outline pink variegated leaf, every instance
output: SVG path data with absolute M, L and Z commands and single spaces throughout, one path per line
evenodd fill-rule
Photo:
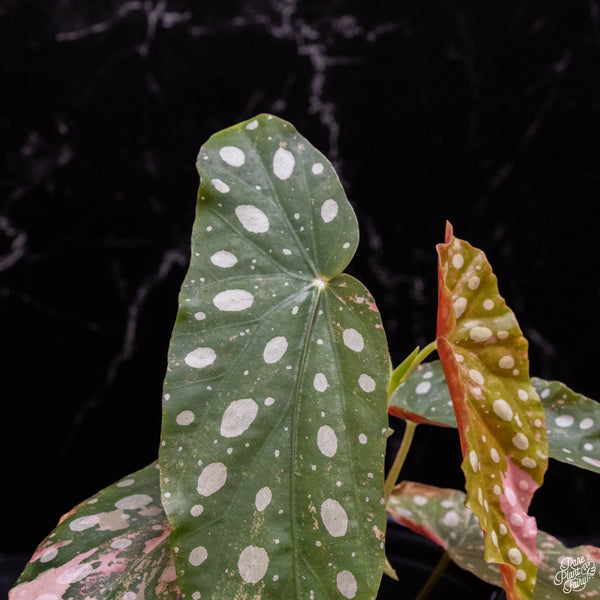
M 485 559 L 499 564 L 509 600 L 532 598 L 538 560 L 535 519 L 526 514 L 534 492 L 541 484 L 547 465 L 548 449 L 543 408 L 529 377 L 528 345 L 519 328 L 516 318 L 499 293 L 496 278 L 483 252 L 454 237 L 448 223 L 445 243 L 438 246 L 439 301 L 438 305 L 437 348 L 450 391 L 459 429 L 467 494 L 466 504 L 477 516 L 485 535 Z M 525 577 L 517 578 L 519 572 L 525 573 Z
M 152 464 L 126 477 L 78 505 L 63 517 L 57 527 L 39 546 L 9 594 L 9 600 L 92 600 L 138 600 L 149 598 L 160 600 L 176 600 L 180 596 L 169 541 L 170 528 L 160 501 L 159 476 L 157 463 Z
M 466 495 L 458 490 L 438 488 L 434 486 L 406 481 L 396 487 L 387 502 L 388 512 L 395 520 L 414 531 L 428 538 L 446 550 L 450 557 L 457 565 L 490 584 L 502 586 L 503 582 L 499 567 L 484 560 L 484 539 L 477 517 L 464 504 Z M 564 600 L 566 594 L 575 591 L 580 592 L 576 598 L 600 599 L 600 579 L 595 576 L 596 564 L 600 559 L 600 548 L 588 545 L 567 548 L 556 538 L 542 531 L 538 531 L 539 561 L 537 579 L 533 596 L 533 600 Z M 524 570 L 516 569 L 517 581 L 528 576 Z

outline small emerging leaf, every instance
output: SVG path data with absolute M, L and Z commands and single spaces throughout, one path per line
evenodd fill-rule
M 563 462 L 598 473 L 600 473 L 600 404 L 573 391 L 560 382 L 548 381 L 534 377 L 530 381 L 540 397 L 544 409 L 550 457 Z M 420 365 L 392 395 L 389 414 L 419 423 L 457 428 L 456 416 L 453 410 L 451 398 L 441 363 L 437 360 Z
M 392 394 L 402 382 L 415 360 L 419 353 L 419 347 L 417 347 L 404 359 L 400 365 L 394 369 L 391 375 L 388 387 L 388 394 Z
M 547 466 L 548 454 L 543 408 L 536 392 L 530 382 L 526 340 L 523 336 L 514 315 L 498 292 L 497 280 L 483 252 L 454 237 L 448 224 L 445 243 L 438 245 L 439 265 L 439 294 L 437 336 L 438 353 L 445 372 L 456 415 L 464 460 L 462 465 L 466 480 L 467 504 L 477 516 L 485 533 L 485 559 L 500 564 L 508 600 L 531 598 L 536 572 L 537 556 L 535 519 L 526 514 L 534 492 L 541 484 Z M 525 572 L 525 577 L 517 578 L 517 572 Z
M 390 366 L 384 330 L 374 300 L 361 283 L 342 272 L 354 254 L 359 239 L 356 218 L 330 162 L 288 123 L 265 114 L 213 135 L 200 151 L 197 164 L 201 179 L 189 270 L 182 286 L 179 311 L 169 350 L 169 366 L 164 388 L 164 413 L 160 459 L 164 505 L 173 529 L 171 537 L 181 590 L 187 597 L 263 599 L 355 598 L 369 600 L 376 594 L 384 564 L 385 502 L 383 498 L 384 453 L 387 429 L 387 388 Z
M 388 501 L 388 512 L 395 520 L 426 537 L 446 550 L 455 563 L 488 583 L 501 586 L 503 582 L 498 566 L 485 562 L 483 536 L 477 517 L 464 505 L 465 494 L 459 491 L 410 482 L 404 482 L 397 486 Z M 600 549 L 593 546 L 566 547 L 557 539 L 542 531 L 538 531 L 539 561 L 537 579 L 533 600 L 564 600 L 565 595 L 573 591 L 582 592 L 576 597 L 600 598 L 600 580 L 594 576 L 596 564 L 600 559 Z M 528 577 L 524 571 L 517 570 L 517 579 Z
M 175 570 L 169 544 L 169 526 L 160 502 L 158 465 L 154 463 L 105 489 L 77 506 L 63 517 L 57 527 L 39 546 L 9 595 L 10 600 L 34 600 L 41 597 L 45 600 L 93 598 L 97 600 L 111 599 L 134 600 L 149 598 L 160 600 L 176 600 L 179 596 Z

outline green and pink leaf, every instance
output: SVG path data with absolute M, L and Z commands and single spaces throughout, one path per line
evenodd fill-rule
M 538 556 L 536 544 L 536 522 L 527 512 L 533 494 L 542 482 L 548 455 L 543 407 L 530 381 L 526 339 L 522 335 L 515 317 L 499 293 L 496 278 L 483 252 L 454 237 L 448 223 L 445 243 L 438 245 L 439 300 L 438 305 L 437 347 L 450 392 L 457 421 L 464 460 L 462 465 L 466 480 L 466 504 L 477 516 L 485 534 L 485 559 L 499 564 L 509 600 L 530 598 L 535 584 Z M 517 572 L 526 574 L 519 579 Z
M 155 463 L 119 481 L 78 505 L 63 517 L 57 527 L 39 546 L 8 596 L 12 600 L 95 598 L 119 598 L 123 600 L 133 600 L 150 597 L 159 600 L 176 600 L 179 596 L 175 569 L 169 545 L 169 526 L 160 501 L 158 465 Z
M 398 522 L 431 540 L 447 551 L 450 557 L 457 565 L 489 583 L 502 587 L 503 581 L 498 565 L 484 561 L 484 537 L 477 517 L 465 505 L 465 493 L 456 490 L 439 488 L 423 484 L 405 481 L 396 487 L 388 500 L 388 513 Z M 567 548 L 556 538 L 542 531 L 538 531 L 539 562 L 533 600 L 561 600 L 570 592 L 579 588 L 585 598 L 600 598 L 600 581 L 596 576 L 588 580 L 585 574 L 580 578 L 565 573 L 565 566 L 583 558 L 587 574 L 593 574 L 600 557 L 600 549 L 590 545 Z M 517 569 L 517 580 L 528 577 L 524 570 Z

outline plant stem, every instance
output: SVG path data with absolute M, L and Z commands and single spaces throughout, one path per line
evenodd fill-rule
M 416 427 L 416 423 L 407 420 L 405 430 L 400 447 L 385 481 L 385 496 L 386 502 L 390 495 L 395 485 L 411 445 Z
M 444 550 L 443 554 L 426 582 L 418 594 L 415 600 L 425 600 L 429 595 L 442 576 L 446 568 L 450 561 L 450 555 Z

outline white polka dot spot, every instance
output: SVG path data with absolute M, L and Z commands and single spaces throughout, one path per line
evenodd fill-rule
M 313 174 L 318 175 L 322 173 L 324 169 L 324 167 L 322 163 L 314 163 L 311 168 L 311 170 Z
M 468 282 L 468 286 L 471 290 L 475 290 L 479 287 L 480 283 L 480 278 L 476 276 L 471 276 Z
M 328 457 L 331 457 L 335 455 L 337 451 L 337 437 L 334 430 L 329 425 L 325 425 L 320 427 L 317 433 L 317 445 L 322 454 Z
M 321 208 L 321 217 L 325 223 L 331 222 L 338 214 L 338 205 L 336 201 L 332 199 L 327 199 L 323 204 Z
M 267 571 L 269 562 L 268 554 L 264 548 L 249 545 L 243 549 L 238 560 L 238 569 L 241 577 L 245 582 L 254 584 L 259 582 L 265 575 Z
M 512 564 L 518 565 L 521 564 L 522 560 L 522 555 L 520 551 L 516 548 L 512 547 L 508 552 L 508 557 Z
M 127 510 L 136 510 L 144 508 L 147 505 L 153 502 L 153 498 L 151 496 L 144 494 L 135 494 L 121 499 L 115 502 L 115 507 L 120 509 Z
M 363 350 L 364 346 L 364 341 L 363 337 L 359 332 L 352 328 L 344 329 L 343 336 L 343 341 L 346 346 L 355 352 L 359 352 Z
M 328 385 L 328 381 L 326 377 L 323 373 L 317 373 L 314 378 L 313 383 L 314 388 L 319 392 L 323 392 L 327 389 Z
M 580 423 L 579 428 L 585 430 L 590 429 L 594 424 L 594 422 L 592 418 L 586 417 Z
M 238 261 L 237 257 L 232 253 L 226 250 L 220 250 L 215 253 L 210 257 L 210 261 L 216 266 L 223 268 L 230 268 L 234 266 Z
M 117 483 L 115 486 L 120 488 L 129 487 L 135 483 L 135 479 L 131 478 L 128 478 Z
M 202 546 L 198 546 L 190 552 L 188 560 L 191 565 L 196 566 L 200 565 L 207 559 L 208 555 L 206 548 Z
M 263 359 L 268 364 L 272 364 L 278 362 L 284 355 L 288 347 L 287 339 L 283 336 L 277 336 L 269 341 L 265 346 L 263 353 Z
M 512 442 L 514 446 L 521 450 L 526 450 L 529 446 L 529 440 L 524 434 L 519 432 L 512 438 Z
M 366 444 L 368 440 L 367 436 L 363 433 L 360 433 L 358 437 L 360 443 L 364 445 L 365 444 Z
M 323 523 L 329 534 L 333 537 L 341 537 L 345 535 L 348 527 L 348 518 L 346 512 L 338 501 L 331 499 L 327 499 L 322 503 L 320 512 Z
M 495 448 L 491 448 L 490 453 L 490 455 L 492 459 L 495 463 L 499 463 L 500 461 L 499 453 L 498 452 Z
M 230 191 L 230 187 L 225 183 L 221 180 L 217 178 L 211 180 L 212 185 L 214 186 L 216 190 L 224 194 L 229 192 Z
M 225 485 L 227 477 L 227 467 L 221 462 L 209 463 L 203 470 L 198 478 L 197 491 L 200 495 L 207 497 L 215 493 Z
M 444 516 L 442 520 L 443 524 L 449 527 L 455 527 L 460 521 L 459 515 L 453 510 L 449 510 Z
M 232 166 L 237 167 L 242 166 L 245 162 L 245 154 L 240 148 L 233 146 L 225 146 L 219 150 L 219 154 L 223 161 Z
M 510 369 L 514 367 L 515 363 L 515 361 L 513 357 L 509 355 L 508 355 L 501 357 L 498 363 L 499 367 L 503 369 Z
M 58 552 L 58 548 L 55 546 L 45 550 L 42 554 L 39 559 L 41 563 L 46 563 L 52 560 L 57 556 Z M 131 543 L 129 540 L 125 540 L 128 541 Z
M 240 205 L 235 208 L 235 213 L 242 226 L 248 231 L 252 233 L 264 233 L 269 230 L 270 223 L 266 214 L 259 208 L 253 205 Z
M 357 583 L 356 579 L 352 573 L 348 570 L 344 570 L 337 574 L 336 581 L 337 587 L 341 594 L 345 597 L 349 599 L 353 599 L 356 595 L 357 591 Z
M 483 385 L 485 381 L 483 376 L 478 370 L 474 369 L 470 369 L 469 372 L 469 376 L 472 381 L 478 385 Z
M 242 311 L 252 306 L 254 299 L 253 295 L 248 291 L 241 289 L 231 289 L 218 293 L 213 299 L 213 303 L 220 311 L 231 312 Z
M 529 468 L 534 468 L 538 465 L 537 464 L 535 460 L 529 457 L 524 457 L 521 461 L 521 463 L 524 467 Z
M 455 313 L 455 318 L 460 318 L 463 314 L 466 309 L 467 305 L 467 299 L 463 297 L 459 297 L 454 301 L 453 305 Z
M 366 374 L 361 374 L 358 381 L 359 385 L 363 391 L 369 393 L 374 391 L 376 387 L 376 383 L 374 379 L 370 376 Z
M 246 129 L 251 130 L 255 130 L 259 125 L 258 121 L 255 119 L 254 119 L 246 125 Z
M 184 359 L 184 362 L 189 366 L 196 369 L 202 369 L 214 363 L 216 359 L 216 353 L 212 348 L 204 347 L 200 347 L 187 354 Z
M 506 421 L 510 421 L 513 416 L 513 412 L 511 407 L 504 399 L 499 399 L 493 402 L 493 407 L 494 413 L 502 419 Z
M 569 427 L 574 423 L 574 419 L 573 416 L 569 415 L 561 415 L 555 419 L 555 422 L 558 427 Z
M 190 515 L 194 517 L 198 517 L 199 516 L 203 513 L 204 509 L 203 505 L 197 504 L 193 505 L 190 509 Z
M 431 383 L 428 381 L 423 381 L 418 384 L 415 390 L 416 395 L 417 394 L 426 394 L 431 388 Z
M 470 338 L 474 341 L 478 343 L 482 343 L 488 341 L 492 336 L 492 332 L 489 328 L 481 326 L 473 326 L 469 332 Z
M 295 164 L 295 159 L 292 153 L 284 148 L 278 148 L 273 157 L 273 173 L 281 180 L 286 180 L 292 175 Z
M 463 266 L 464 262 L 464 258 L 462 254 L 456 253 L 452 258 L 452 264 L 455 268 L 459 269 Z
M 114 549 L 120 549 L 118 550 L 124 549 L 132 545 L 132 540 L 125 538 L 117 538 L 111 542 L 110 547 Z
M 255 506 L 258 511 L 264 511 L 265 509 L 270 503 L 272 499 L 272 490 L 268 487 L 262 487 L 257 493 L 255 497 Z
M 224 412 L 221 423 L 220 432 L 223 437 L 230 438 L 239 436 L 247 430 L 255 419 L 258 412 L 258 404 L 252 399 L 242 399 L 231 402 Z
M 189 410 L 184 410 L 177 415 L 176 420 L 177 424 L 184 426 L 190 425 L 194 421 L 195 417 L 194 413 Z
M 471 450 L 469 454 L 469 460 L 472 468 L 475 473 L 478 471 L 479 464 L 479 460 L 477 454 L 475 450 Z

